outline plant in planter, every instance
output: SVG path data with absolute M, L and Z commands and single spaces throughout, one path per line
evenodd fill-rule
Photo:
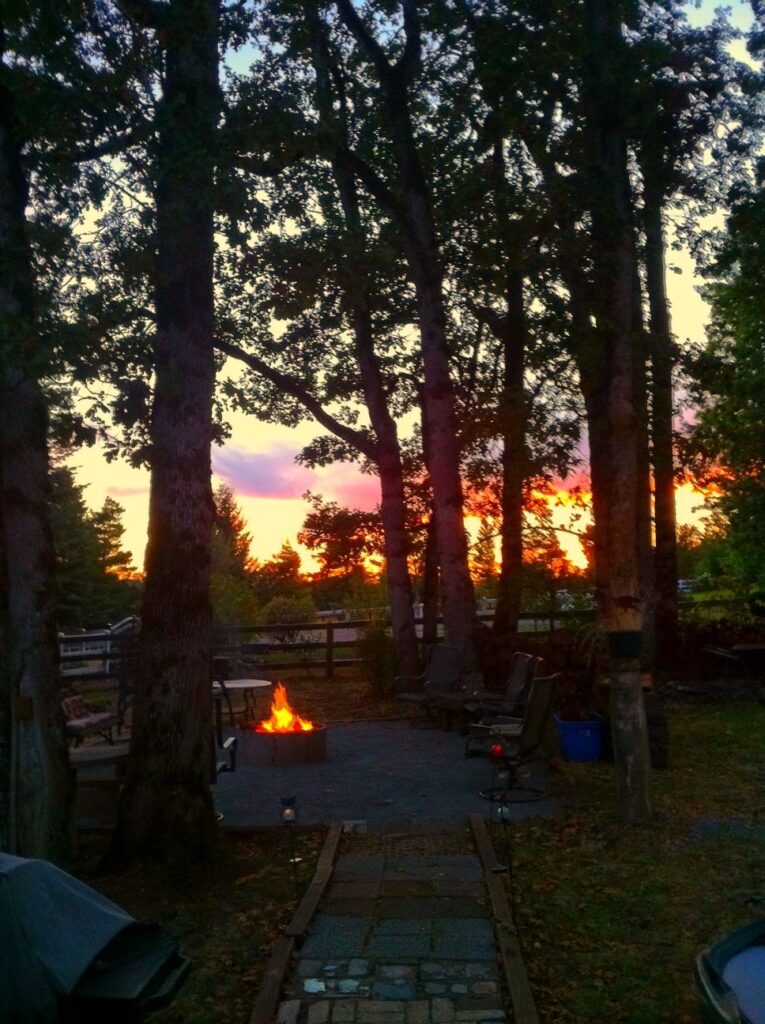
M 603 654 L 605 634 L 599 627 L 589 627 L 581 632 L 571 650 L 571 665 L 564 675 L 564 681 L 559 692 L 558 710 L 554 719 L 564 758 L 570 761 L 599 761 L 603 755 L 605 697 L 599 684 L 603 673 Z

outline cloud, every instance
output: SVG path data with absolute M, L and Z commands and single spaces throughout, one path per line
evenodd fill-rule
M 314 470 L 295 464 L 294 459 L 297 450 L 279 444 L 264 452 L 256 452 L 242 446 L 228 445 L 213 452 L 213 471 L 240 496 L 285 499 L 300 497 L 306 490 L 314 487 L 318 475 Z
M 296 464 L 294 459 L 299 447 L 277 444 L 264 451 L 253 451 L 242 446 L 228 445 L 213 452 L 213 471 L 241 498 L 265 498 L 287 500 L 299 498 L 308 490 L 322 494 L 326 500 L 333 500 L 342 504 L 369 510 L 379 503 L 380 496 L 379 483 L 376 477 L 361 473 L 357 464 L 345 463 L 314 469 Z
M 344 463 L 322 470 L 314 488 L 328 499 L 338 501 L 341 505 L 370 510 L 380 503 L 380 483 L 376 476 L 362 473 L 356 464 Z
M 125 498 L 149 494 L 150 489 L 148 485 L 144 486 L 131 486 L 109 485 L 108 490 L 110 496 Z

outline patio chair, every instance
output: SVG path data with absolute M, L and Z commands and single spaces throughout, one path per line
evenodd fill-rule
M 488 691 L 480 692 L 473 698 L 466 701 L 464 705 L 465 710 L 475 721 L 489 716 L 518 714 L 519 709 L 525 704 L 531 684 L 541 659 L 533 655 L 522 652 L 516 652 L 512 655 L 510 671 L 504 692 L 494 692 Z
M 461 683 L 460 660 L 458 649 L 449 645 L 435 644 L 427 648 L 425 671 L 416 676 L 399 676 L 394 679 L 394 694 L 397 699 L 416 704 L 431 712 L 439 698 L 459 694 Z
M 79 745 L 85 736 L 96 734 L 100 735 L 113 745 L 112 727 L 119 722 L 118 715 L 112 712 L 99 712 L 94 710 L 89 706 L 81 695 L 73 695 L 61 701 L 65 719 L 65 730 L 67 738 L 73 742 L 75 746 Z
M 485 729 L 483 741 L 487 740 L 487 752 L 491 756 L 495 766 L 494 778 L 490 787 L 480 793 L 484 800 L 496 802 L 512 802 L 511 793 L 518 790 L 531 795 L 523 799 L 540 800 L 545 794 L 541 792 L 517 785 L 518 769 L 528 761 L 532 761 L 540 748 L 551 709 L 556 686 L 562 675 L 558 672 L 553 676 L 538 676 L 532 683 L 522 720 L 519 726 L 517 720 L 500 716 L 490 724 L 471 726 L 472 729 Z M 498 786 L 502 769 L 504 777 Z

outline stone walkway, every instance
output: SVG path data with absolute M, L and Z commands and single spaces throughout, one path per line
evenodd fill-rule
M 499 975 L 493 925 L 488 907 L 481 863 L 474 854 L 380 852 L 367 854 L 349 853 L 338 858 L 327 895 L 309 930 L 279 1010 L 278 1024 L 457 1024 L 503 1022 L 507 1018 Z

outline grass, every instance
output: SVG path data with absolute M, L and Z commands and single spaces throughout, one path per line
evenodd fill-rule
M 755 705 L 674 708 L 670 716 L 670 769 L 653 774 L 654 823 L 634 829 L 616 823 L 613 769 L 608 765 L 559 764 L 553 775 L 553 788 L 564 801 L 562 816 L 548 821 L 531 820 L 511 827 L 513 879 L 517 921 L 542 1020 L 547 1024 L 690 1024 L 699 1020 L 691 967 L 698 952 L 716 938 L 762 914 L 765 903 L 765 843 L 761 834 L 738 839 L 729 833 L 700 837 L 693 830 L 708 819 L 732 820 L 765 828 L 763 797 L 765 708 Z M 502 833 L 495 830 L 495 844 L 502 850 Z
M 297 905 L 285 834 L 276 828 L 243 838 L 224 837 L 225 848 L 221 863 L 213 869 L 202 869 L 175 879 L 143 869 L 118 875 L 93 875 L 92 866 L 97 860 L 103 840 L 90 839 L 75 870 L 76 875 L 138 918 L 160 922 L 179 940 L 182 952 L 192 960 L 192 969 L 184 986 L 170 1007 L 152 1017 L 153 1024 L 244 1024 L 248 1021 L 271 951 L 271 944 L 289 921 Z M 324 829 L 296 833 L 296 853 L 303 858 L 299 879 L 303 892 L 310 881 L 325 834 Z
M 655 821 L 642 828 L 627 828 L 616 821 L 613 768 L 608 764 L 578 765 L 553 761 L 549 787 L 561 798 L 562 811 L 555 819 L 520 822 L 510 828 L 515 914 L 543 1024 L 697 1024 L 698 1015 L 691 973 L 694 957 L 709 943 L 764 912 L 765 906 L 765 751 L 765 707 L 755 704 L 721 704 L 714 706 L 674 706 L 670 713 L 670 769 L 652 774 Z M 248 1019 L 273 941 L 295 909 L 292 879 L 287 867 L 285 837 L 278 829 L 227 840 L 229 857 L 221 868 L 173 883 L 141 873 L 92 878 L 85 867 L 75 872 L 137 916 L 160 920 L 178 937 L 194 965 L 190 980 L 171 1008 L 155 1018 L 158 1024 L 244 1024 Z M 402 706 L 379 696 L 362 679 L 345 675 L 331 682 L 311 678 L 286 679 L 290 698 L 298 713 L 325 721 L 401 717 Z M 737 821 L 757 827 L 759 836 L 699 835 L 698 826 L 711 820 Z M 304 886 L 309 881 L 324 832 L 299 833 Z M 505 838 L 497 827 L 493 840 L 501 857 Z

